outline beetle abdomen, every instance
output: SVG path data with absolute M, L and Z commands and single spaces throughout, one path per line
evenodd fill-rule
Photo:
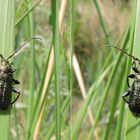
M 131 95 L 130 93 L 129 102 L 129 108 L 131 112 L 132 112 L 134 116 L 139 117 L 140 117 L 140 80 L 135 80 L 132 86 Z
M 11 104 L 11 100 L 12 94 L 11 96 L 12 90 L 12 73 L 8 74 L 3 74 L 2 76 L 0 72 L 0 110 L 4 110 L 8 109 Z

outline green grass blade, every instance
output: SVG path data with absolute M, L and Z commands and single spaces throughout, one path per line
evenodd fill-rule
M 14 28 L 15 22 L 14 24 L 15 18 L 15 1 L 8 0 L 2 1 L 4 0 L 0 0 L 0 32 L 1 30 L 0 37 L 0 53 L 4 55 L 5 59 L 6 58 L 13 52 L 14 48 Z M 4 140 L 9 140 L 10 138 L 10 110 L 5 111 L 7 112 L 1 112 L 0 115 L 0 137 Z
M 69 103 L 69 113 L 70 117 L 69 115 L 70 120 L 69 122 L 69 126 L 68 131 L 69 129 L 69 134 L 68 138 L 71 139 L 72 139 L 72 114 L 71 116 L 72 112 L 72 101 L 73 85 L 73 78 L 74 80 L 73 75 L 73 62 L 74 54 L 73 56 L 74 52 L 74 25 L 75 9 L 75 4 L 74 0 L 70 0 L 70 31 L 69 29 L 70 35 L 70 40 L 69 45 L 70 43 L 70 63 L 69 67 L 70 71 L 69 80 L 70 80 L 69 85 L 69 98 L 70 96 Z
M 38 117 L 40 113 L 45 101 L 46 101 L 47 95 L 47 90 L 49 89 L 46 89 L 46 93 L 44 97 L 42 103 L 41 101 L 41 97 L 40 93 L 42 93 L 45 79 L 46 73 L 48 66 L 48 61 L 50 56 L 50 52 L 52 51 L 49 51 L 49 55 L 47 59 L 46 60 L 45 66 L 43 74 L 41 81 L 40 87 L 38 91 L 37 92 L 37 96 L 34 108 L 32 118 L 31 116 L 31 121 L 29 122 L 29 126 L 27 132 L 26 139 L 29 140 L 27 139 L 32 139 L 33 137 L 34 132 L 36 125 L 36 123 L 38 119 Z M 51 78 L 48 85 L 48 88 L 51 81 Z M 51 48 L 49 49 L 51 50 Z
M 28 98 L 28 103 L 27 118 L 27 132 L 29 127 L 30 127 L 29 124 L 30 124 L 29 121 L 30 123 L 33 115 L 34 115 L 33 113 L 35 98 L 35 83 L 36 85 L 35 80 L 35 69 L 36 71 L 35 66 L 35 54 L 34 41 L 30 43 L 31 51 L 31 65 L 30 76 L 31 74 L 30 83 L 30 90 Z M 26 23 L 25 23 L 27 30 L 27 35 L 26 33 L 27 38 L 32 38 L 34 35 L 34 23 L 33 16 L 33 12 L 32 10 L 29 14 L 28 12 Z M 26 8 L 27 8 L 27 12 L 28 11 L 32 8 L 30 7 L 33 7 L 33 1 L 31 0 L 28 4 Z
M 53 121 L 50 128 L 49 127 L 49 131 L 47 131 L 45 138 L 45 140 L 50 140 L 51 137 L 55 129 L 55 121 Z M 65 100 L 61 108 L 61 114 L 62 114 L 67 110 L 69 106 L 70 96 L 68 96 Z
M 134 38 L 132 38 L 132 42 L 134 42 L 133 45 L 133 55 L 139 58 L 140 50 L 139 46 L 140 42 L 139 38 L 140 36 L 139 37 L 140 29 L 140 19 L 139 21 L 140 13 L 140 0 L 136 0 L 138 1 L 133 1 L 135 2 L 134 5 L 134 13 L 132 19 L 133 19 L 132 22 L 134 25 L 133 24 L 134 29 L 132 29 L 134 32 Z M 137 140 L 140 138 L 140 132 L 139 134 L 140 129 L 139 125 L 139 121 L 137 120 L 136 119 L 129 110 L 128 113 L 127 125 L 126 132 L 126 140 L 132 140 L 130 139 Z
M 83 105 L 81 110 L 80 110 L 73 126 L 72 133 L 72 140 L 77 140 L 77 139 L 79 132 L 81 126 L 84 119 L 86 115 L 86 113 L 88 109 L 88 107 L 93 99 L 96 95 L 94 92 L 95 92 L 98 87 L 101 83 L 104 78 L 111 68 L 112 68 L 113 64 L 111 64 L 102 74 L 98 80 L 98 81 L 93 84 L 90 88 L 88 92 L 87 97 Z
M 105 89 L 105 91 L 103 95 L 101 101 L 101 105 L 100 103 L 99 108 L 97 112 L 97 115 L 96 115 L 94 127 L 96 127 L 98 121 L 102 111 L 103 107 L 104 104 L 107 97 L 108 92 L 110 88 L 114 78 L 115 73 L 116 74 L 118 67 L 120 63 L 120 61 L 122 57 L 123 54 L 119 54 L 118 58 L 117 59 L 116 65 L 114 66 L 112 71 L 110 75 L 110 77 L 107 83 L 107 85 Z M 123 50 L 126 46 L 128 37 L 127 39 L 128 34 L 129 36 L 129 32 L 128 30 L 124 38 L 123 43 L 122 42 Z
M 17 17 L 15 24 L 16 27 L 25 17 L 27 17 L 28 14 L 34 10 L 34 8 L 36 8 L 42 0 L 38 0 L 31 8 L 30 6 L 30 10 L 29 8 L 26 12 L 24 12 L 22 16 Z
M 115 140 L 119 140 L 117 139 L 122 140 L 123 140 L 123 139 L 122 132 L 123 134 L 122 130 L 124 121 L 126 121 L 123 119 L 127 117 L 125 116 L 124 118 L 125 111 L 124 102 L 125 101 L 121 100 L 120 110 L 120 114 L 118 118 L 117 125 L 115 133 Z M 125 132 L 125 131 L 124 130 L 124 132 Z
M 59 77 L 59 73 L 60 69 L 59 71 L 60 67 L 59 69 L 60 65 L 58 64 L 60 64 L 59 59 L 59 51 L 60 47 L 59 36 L 59 1 L 57 0 L 52 0 L 51 7 L 52 5 L 52 18 L 53 34 L 53 41 L 54 53 L 55 69 L 55 100 L 56 116 L 56 139 L 59 140 L 60 140 L 60 135 L 61 131 L 60 124 L 61 119 L 59 118 L 61 118 L 60 113 L 60 94 L 59 89 L 60 91 L 59 87 L 60 87 Z
M 117 105 L 117 103 L 118 103 L 120 98 L 121 92 L 124 88 L 123 87 L 125 86 L 119 86 L 121 85 L 125 85 L 123 84 L 124 82 L 126 86 L 126 80 L 124 80 L 127 75 L 125 73 L 126 63 L 124 63 L 124 66 L 123 64 L 121 72 L 118 82 L 116 82 L 115 94 L 113 96 L 115 97 L 112 98 L 112 102 L 110 106 L 111 106 L 110 112 L 111 110 L 110 114 L 109 121 L 106 128 L 105 134 L 103 139 L 106 140 L 108 140 L 109 137 L 112 129 L 111 126 L 112 126 L 115 113 Z
M 108 44 L 111 45 L 112 43 L 111 35 L 109 34 L 106 23 L 101 10 L 99 4 L 97 0 L 93 0 L 94 3 L 97 10 L 100 21 L 100 23 L 106 38 Z

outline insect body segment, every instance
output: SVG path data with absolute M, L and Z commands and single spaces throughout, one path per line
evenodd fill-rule
M 128 93 L 130 93 L 129 98 L 129 108 L 131 112 L 132 112 L 135 117 L 140 117 L 140 79 L 136 79 L 133 83 L 132 87 L 130 88 L 132 88 L 130 92 Z

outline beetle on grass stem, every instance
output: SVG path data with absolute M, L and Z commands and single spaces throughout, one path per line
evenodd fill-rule
M 2 54 L 0 54 L 0 110 L 3 111 L 7 110 L 10 106 L 16 102 L 20 94 L 20 92 L 14 87 L 12 86 L 15 84 L 19 84 L 19 81 L 14 79 L 13 76 L 13 74 L 16 70 L 12 68 L 12 66 L 9 61 L 10 58 L 11 60 L 11 58 L 16 56 L 26 48 L 27 46 L 26 44 L 35 39 L 38 39 L 42 41 L 41 39 L 37 37 L 34 37 L 32 38 L 27 41 L 12 54 L 6 59 L 4 58 Z M 17 95 L 17 96 L 12 102 L 12 92 L 16 93 Z
M 116 47 L 117 46 L 112 46 L 106 45 L 104 46 L 112 47 L 120 51 L 133 59 L 132 68 L 132 69 L 134 72 L 134 74 L 131 74 L 127 76 L 127 84 L 129 89 L 122 95 L 123 100 L 127 103 L 130 110 L 134 116 L 138 118 L 139 116 L 140 118 L 140 59 L 139 59 L 132 55 L 127 52 L 126 51 Z M 131 86 L 130 87 L 129 80 L 129 79 L 133 79 L 133 82 Z M 139 68 L 138 66 L 139 64 Z

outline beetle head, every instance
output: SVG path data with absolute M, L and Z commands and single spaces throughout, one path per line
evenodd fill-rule
M 8 72 L 9 71 L 10 73 L 11 69 L 11 65 L 10 65 L 8 60 L 3 58 L 3 57 L 0 53 L 0 59 L 1 57 L 0 64 L 0 70 L 4 72 Z

